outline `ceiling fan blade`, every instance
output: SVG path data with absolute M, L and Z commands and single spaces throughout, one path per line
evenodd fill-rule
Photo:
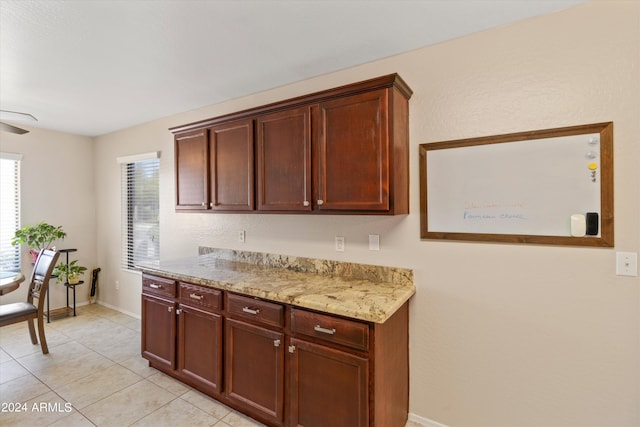
M 30 131 L 2 122 L 0 122 L 0 130 L 16 134 L 24 134 L 29 132 Z
M 37 118 L 31 114 L 27 113 L 20 112 L 7 110 L 0 110 L 0 120 L 17 121 L 31 121 L 38 122 Z

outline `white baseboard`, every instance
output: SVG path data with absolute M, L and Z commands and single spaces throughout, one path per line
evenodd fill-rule
M 449 427 L 445 425 L 424 417 L 422 417 L 412 413 L 409 413 L 408 418 L 408 420 L 415 423 L 425 427 Z
M 123 310 L 120 308 L 112 305 L 100 300 L 96 301 L 97 304 L 102 305 L 108 308 L 115 310 L 119 312 L 135 318 L 137 319 L 141 319 L 141 315 L 133 313 Z

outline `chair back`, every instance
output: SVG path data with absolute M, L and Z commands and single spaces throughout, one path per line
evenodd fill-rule
M 55 266 L 59 256 L 58 252 L 46 249 L 42 249 L 39 253 L 34 266 L 30 281 L 27 299 L 29 303 L 33 303 L 33 298 L 38 298 L 38 310 L 42 312 L 45 297 L 48 289 L 49 280 L 51 279 L 52 272 Z

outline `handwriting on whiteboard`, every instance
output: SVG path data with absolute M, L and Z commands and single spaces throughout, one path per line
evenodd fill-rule
M 488 202 L 466 201 L 463 213 L 463 219 L 466 221 L 485 221 L 489 220 L 496 221 L 525 221 L 528 219 L 525 213 L 526 208 L 524 203 L 520 201 L 511 203 Z

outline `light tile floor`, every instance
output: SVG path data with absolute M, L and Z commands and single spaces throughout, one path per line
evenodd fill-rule
M 94 304 L 77 308 L 78 316 L 53 321 L 45 326 L 50 353 L 43 356 L 39 346 L 31 345 L 26 322 L 0 328 L 0 426 L 118 426 L 172 426 L 254 427 L 263 425 L 238 413 L 203 394 L 149 367 L 146 360 L 140 357 L 140 321 L 104 306 Z M 419 426 L 409 421 L 406 427 Z

